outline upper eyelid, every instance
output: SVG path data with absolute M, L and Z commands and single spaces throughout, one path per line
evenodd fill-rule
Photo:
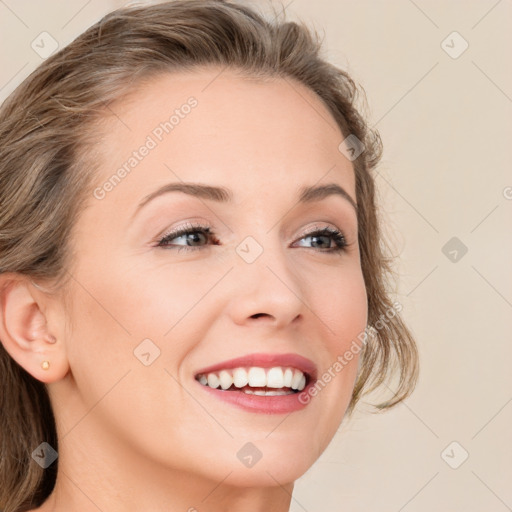
M 203 224 L 188 223 L 164 232 L 157 238 L 162 238 L 173 234 L 182 232 L 190 230 L 195 230 L 199 231 L 204 230 L 209 230 L 212 234 L 216 234 L 213 227 L 207 223 Z M 315 231 L 316 230 L 321 230 L 326 228 L 330 228 L 338 230 L 344 233 L 344 230 L 333 225 L 318 225 L 318 221 L 313 227 L 309 227 L 304 233 L 307 234 Z
M 157 237 L 157 241 L 172 235 L 177 237 L 178 236 L 183 236 L 179 234 L 186 231 L 194 231 L 192 230 L 200 231 L 209 230 L 211 234 L 215 234 L 212 226 L 206 223 L 204 224 L 188 222 L 185 224 L 169 230 L 164 231 L 162 234 Z
M 159 243 L 170 237 L 170 239 L 181 237 L 186 235 L 190 231 L 206 232 L 210 238 L 217 238 L 217 234 L 213 227 L 207 223 L 203 224 L 190 222 L 184 225 L 163 233 L 162 235 L 158 236 L 156 241 Z M 343 236 L 347 245 L 351 245 L 347 239 L 346 231 L 334 225 L 319 225 L 318 221 L 314 225 L 301 232 L 294 240 L 298 240 L 312 235 L 319 231 L 326 229 L 337 231 Z

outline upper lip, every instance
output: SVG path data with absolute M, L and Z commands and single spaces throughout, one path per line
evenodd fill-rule
M 294 353 L 275 354 L 257 353 L 253 353 L 233 359 L 227 360 L 198 370 L 194 375 L 206 374 L 225 369 L 231 369 L 239 367 L 255 367 L 270 368 L 278 366 L 283 367 L 290 367 L 295 368 L 301 371 L 312 379 L 316 380 L 317 371 L 316 366 L 312 361 L 304 357 Z

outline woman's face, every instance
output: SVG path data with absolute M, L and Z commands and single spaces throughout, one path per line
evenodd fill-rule
M 162 76 L 136 92 L 131 99 L 112 106 L 98 145 L 100 174 L 72 234 L 71 244 L 75 255 L 71 272 L 68 334 L 65 342 L 71 372 L 51 389 L 63 441 L 61 448 L 90 439 L 105 452 L 112 448 L 127 464 L 138 456 L 148 466 L 184 471 L 219 481 L 228 475 L 233 485 L 274 485 L 295 480 L 311 466 L 332 439 L 349 404 L 358 368 L 358 353 L 341 367 L 335 365 L 367 326 L 367 298 L 360 264 L 356 210 L 349 199 L 356 200 L 353 165 L 337 148 L 344 138 L 323 103 L 308 89 L 290 80 L 278 79 L 266 82 L 244 79 L 228 71 L 204 70 L 198 72 Z M 246 393 L 247 387 L 223 390 L 204 385 L 205 380 L 214 386 L 217 380 L 210 373 L 243 386 L 246 372 L 253 389 L 265 382 L 280 395 L 266 396 Z M 314 376 L 324 382 L 316 396 L 290 392 L 289 374 L 300 389 L 301 372 L 309 373 L 306 384 L 311 387 Z M 347 193 L 310 193 L 301 201 L 304 188 L 335 185 Z M 198 194 L 191 185 L 210 187 Z M 342 231 L 344 239 L 330 232 Z M 229 364 L 230 359 L 249 358 Z M 178 234 L 189 227 L 190 234 Z

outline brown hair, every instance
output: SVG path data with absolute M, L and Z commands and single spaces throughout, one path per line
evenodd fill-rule
M 371 327 L 381 319 L 382 328 L 375 329 L 361 352 L 361 365 L 347 414 L 351 413 L 360 398 L 378 388 L 398 373 L 399 379 L 392 399 L 374 406 L 381 411 L 400 402 L 412 392 L 418 377 L 418 355 L 414 340 L 398 313 L 382 321 L 393 306 L 390 296 L 391 261 L 379 225 L 372 171 L 381 157 L 382 145 L 378 133 L 370 128 L 356 108 L 356 101 L 361 90 L 348 74 L 323 60 L 320 54 L 321 42 L 302 22 L 273 22 L 247 7 L 222 0 L 177 0 L 153 5 L 127 7 L 111 12 L 65 47 L 42 63 L 7 99 L 0 108 L 0 273 L 21 273 L 39 283 L 53 284 L 57 290 L 64 287 L 72 249 L 65 243 L 91 189 L 95 166 L 88 156 L 98 135 L 93 128 L 104 119 L 110 105 L 132 93 L 135 87 L 161 74 L 213 65 L 240 71 L 248 76 L 292 79 L 308 87 L 324 101 L 345 137 L 353 135 L 365 145 L 365 151 L 352 162 L 355 170 L 361 264 L 368 297 L 368 323 Z M 0 342 L 0 450 L 0 506 L 4 512 L 23 511 L 43 503 L 55 484 L 57 463 L 44 470 L 31 459 L 31 453 L 44 440 L 57 449 L 57 435 L 49 397 L 45 385 L 31 376 L 11 359 Z

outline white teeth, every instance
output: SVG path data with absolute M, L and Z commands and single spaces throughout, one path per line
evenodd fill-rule
M 280 396 L 284 395 L 293 394 L 293 391 L 277 390 L 273 391 L 253 390 L 247 389 L 243 391 L 247 394 L 250 394 L 262 396 Z
M 306 377 L 304 373 L 298 369 L 278 367 L 266 368 L 256 367 L 244 368 L 240 367 L 235 369 L 227 369 L 198 376 L 198 381 L 203 385 L 213 388 L 220 388 L 226 391 L 234 385 L 237 388 L 244 388 L 248 386 L 252 388 L 273 388 L 277 391 L 270 390 L 266 391 L 260 389 L 256 390 L 246 389 L 242 390 L 247 393 L 268 396 L 281 395 L 293 393 L 289 388 L 298 391 L 302 391 L 306 384 Z
M 302 375 L 297 388 L 300 392 L 301 391 L 304 389 L 306 381 L 305 377 L 302 373 Z
M 280 388 L 284 387 L 284 378 L 282 369 L 279 367 L 273 367 L 268 371 L 267 376 L 267 382 L 266 386 L 273 388 Z
M 213 388 L 217 388 L 219 386 L 220 382 L 219 378 L 218 377 L 215 373 L 209 373 L 207 377 L 208 386 Z
M 284 387 L 291 387 L 293 375 L 293 370 L 289 368 L 287 368 L 284 373 L 283 383 Z
M 267 380 L 265 370 L 262 368 L 257 367 L 253 367 L 249 369 L 248 376 L 248 384 L 252 387 L 265 387 L 267 384 Z
M 224 370 L 219 373 L 219 377 L 221 388 L 225 390 L 229 388 L 233 383 L 233 378 L 229 372 L 228 374 L 228 372 Z
M 238 388 L 242 388 L 248 384 L 248 375 L 245 369 L 243 368 L 238 368 L 234 370 L 233 375 L 233 381 L 234 385 Z
M 293 376 L 292 380 L 291 387 L 295 389 L 299 389 L 298 388 L 301 378 L 304 375 L 299 370 L 295 370 Z

